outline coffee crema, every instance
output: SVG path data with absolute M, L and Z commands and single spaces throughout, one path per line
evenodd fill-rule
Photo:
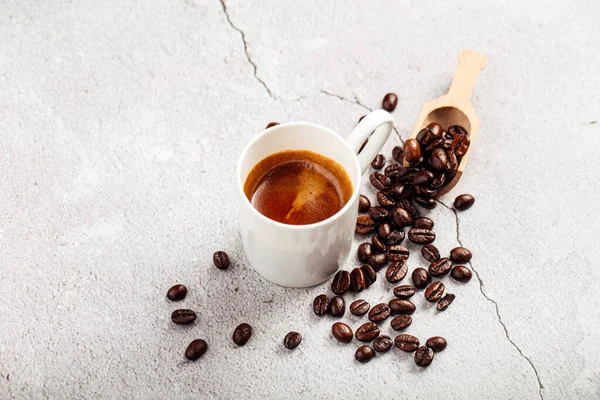
M 349 176 L 343 167 L 332 159 L 308 150 L 288 150 L 275 153 L 261 160 L 249 173 L 244 184 L 244 193 L 255 208 L 262 214 L 273 220 L 286 224 L 297 225 L 313 224 L 326 219 L 332 216 L 342 209 L 352 196 L 353 186 Z

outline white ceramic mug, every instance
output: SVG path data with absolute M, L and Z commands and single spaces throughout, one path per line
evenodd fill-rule
M 237 165 L 237 182 L 240 199 L 240 227 L 243 246 L 249 261 L 256 271 L 271 282 L 288 287 L 306 287 L 322 283 L 333 275 L 348 257 L 354 235 L 357 215 L 361 177 L 387 140 L 393 128 L 393 117 L 384 110 L 376 110 L 364 117 L 346 140 L 332 130 L 316 124 L 301 122 L 281 124 L 265 130 L 252 140 L 243 150 Z M 288 225 L 270 219 L 256 210 L 246 196 L 243 189 L 247 176 L 254 166 L 269 155 L 285 150 L 309 150 L 333 159 L 345 169 L 353 184 L 353 193 L 346 205 L 334 215 L 317 223 L 305 225 Z M 365 148 L 358 154 L 360 147 L 374 130 Z

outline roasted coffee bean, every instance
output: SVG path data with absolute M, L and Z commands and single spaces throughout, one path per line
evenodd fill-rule
M 434 241 L 436 236 L 434 232 L 431 230 L 419 228 L 413 228 L 409 230 L 408 235 L 409 240 L 414 243 L 423 245 L 431 243 Z
M 447 346 L 447 342 L 446 339 L 440 336 L 433 336 L 435 337 L 430 337 L 426 342 L 426 346 L 430 348 L 435 352 L 439 352 L 444 350 Z
M 428 271 L 431 276 L 436 277 L 444 276 L 448 274 L 452 268 L 452 264 L 449 258 L 445 257 L 434 261 L 429 265 Z
M 445 139 L 443 137 L 439 137 L 434 139 L 425 147 L 425 149 L 424 153 L 428 154 L 432 153 L 435 149 L 439 149 L 437 148 L 443 149 L 444 143 L 445 143 Z
M 396 205 L 396 202 L 388 192 L 384 191 L 379 191 L 377 194 L 377 199 L 379 204 L 384 207 L 392 207 Z
M 447 309 L 450 304 L 454 301 L 455 297 L 455 295 L 450 293 L 448 293 L 440 299 L 437 305 L 437 310 L 439 311 L 443 311 Z
M 392 155 L 395 161 L 396 161 L 401 164 L 402 164 L 404 160 L 403 157 L 403 147 L 399 146 L 395 146 L 392 151 Z
M 359 119 L 357 124 L 361 122 L 364 118 L 366 115 L 362 115 Z
M 413 199 L 416 204 L 424 208 L 428 209 L 432 209 L 436 208 L 437 204 L 435 200 L 435 199 L 432 198 L 422 194 L 415 196 Z
M 185 357 L 189 360 L 194 361 L 198 360 L 202 355 L 204 355 L 207 350 L 207 342 L 202 339 L 195 339 L 190 343 L 186 349 L 185 353 Z
M 372 160 L 371 164 L 372 168 L 379 170 L 380 169 L 384 167 L 386 160 L 385 161 L 385 156 L 381 154 L 377 154 L 377 156 Z
M 451 145 L 455 155 L 459 157 L 464 156 L 467 152 L 469 148 L 470 144 L 470 140 L 468 136 L 464 134 L 457 134 L 453 139 Z
M 223 270 L 227 269 L 230 265 L 230 261 L 227 254 L 223 251 L 218 251 L 213 254 L 213 262 L 215 266 L 219 269 Z
M 178 301 L 182 300 L 186 297 L 187 293 L 187 287 L 181 284 L 177 284 L 170 288 L 167 293 L 167 298 L 172 301 Z
M 391 179 L 392 181 L 396 181 L 397 180 L 405 174 L 407 173 L 408 169 L 402 165 L 398 164 L 391 164 L 386 167 L 384 171 L 385 175 Z
M 405 235 L 404 231 L 400 230 L 392 230 L 386 239 L 387 246 L 399 244 L 400 243 L 404 240 L 405 236 Z
M 401 245 L 390 245 L 389 247 L 388 245 L 387 259 L 392 262 L 398 262 L 407 260 L 409 257 L 409 250 L 405 247 Z
M 367 144 L 369 139 L 367 138 L 362 144 L 360 148 L 359 149 L 358 153 L 359 155 Z
M 400 334 L 395 337 L 394 342 L 397 347 L 403 351 L 408 352 L 412 352 L 419 348 L 420 343 L 418 338 L 412 335 L 408 334 Z
M 440 124 L 436 122 L 433 122 L 429 124 L 428 123 L 427 128 L 431 130 L 433 135 L 437 138 L 442 137 L 443 133 L 443 129 L 441 125 Z
M 416 137 L 416 140 L 424 147 L 426 147 L 434 138 L 433 132 L 428 128 L 422 128 L 424 129 L 420 130 Z
M 357 251 L 357 256 L 359 260 L 363 263 L 366 263 L 371 255 L 372 255 L 372 248 L 370 243 L 365 242 L 365 243 L 360 244 Z
M 402 199 L 397 202 L 398 206 L 403 208 L 410 214 L 413 219 L 417 217 L 418 217 L 418 212 L 414 205 L 413 205 L 409 199 Z
M 462 194 L 458 196 L 457 196 L 454 202 L 454 208 L 460 211 L 463 211 L 469 209 L 474 203 L 475 199 L 472 195 L 468 194 Z
M 459 265 L 452 268 L 451 273 L 452 278 L 460 282 L 468 282 L 472 277 L 472 272 L 465 266 Z
M 453 262 L 463 264 L 463 263 L 467 263 L 471 260 L 472 256 L 472 255 L 471 251 L 464 247 L 456 247 L 451 250 L 450 254 L 450 258 Z
M 372 220 L 377 222 L 381 222 L 389 220 L 391 214 L 388 210 L 384 208 L 379 206 L 374 206 L 376 207 L 371 207 L 369 210 L 369 215 Z
M 403 183 L 410 184 L 412 185 L 414 182 L 414 176 L 415 178 L 417 172 L 409 170 L 406 174 L 401 177 L 400 177 L 399 181 Z M 407 193 L 404 197 L 410 197 Z
M 367 264 L 374 268 L 377 272 L 378 271 L 383 267 L 385 266 L 387 262 L 387 258 L 386 254 L 374 254 L 368 258 Z
M 366 363 L 370 361 L 375 355 L 374 351 L 371 347 L 367 345 L 363 345 L 358 348 L 355 353 L 355 358 L 358 362 L 362 363 Z
M 380 352 L 385 352 L 389 351 L 393 344 L 392 340 L 389 336 L 385 335 L 381 335 L 375 339 L 373 343 L 373 347 L 375 351 Z
M 296 348 L 300 344 L 302 340 L 302 336 L 300 333 L 291 331 L 293 332 L 289 332 L 284 338 L 284 342 L 283 340 L 284 346 L 288 349 L 292 349 Z
M 429 262 L 433 262 L 440 259 L 440 254 L 438 249 L 432 244 L 427 244 L 421 248 L 421 253 L 424 258 Z
M 435 148 L 431 153 L 429 157 L 429 163 L 431 167 L 438 171 L 443 171 L 447 169 L 448 165 L 448 159 L 445 150 L 442 148 Z
M 368 342 L 373 340 L 379 336 L 380 332 L 379 328 L 375 323 L 371 322 L 366 322 L 357 329 L 355 335 L 356 339 L 363 342 Z
M 395 207 L 392 212 L 392 221 L 395 226 L 400 229 L 410 225 L 413 219 L 412 218 L 408 211 L 401 207 Z
M 369 216 L 362 215 L 357 217 L 357 221 L 355 229 L 355 232 L 361 234 L 365 234 L 370 232 L 374 230 L 375 226 L 375 223 L 373 219 Z
M 406 285 L 401 285 L 394 288 L 393 292 L 395 296 L 401 299 L 408 299 L 412 297 L 415 293 L 415 287 L 409 284 L 404 284 Z
M 414 139 L 409 139 L 405 141 L 403 149 L 405 162 L 406 160 L 410 166 L 418 165 L 421 161 L 421 149 L 420 145 L 418 141 Z
M 274 126 L 276 126 L 280 124 L 279 122 L 270 122 L 266 127 L 266 129 L 270 128 Z
M 327 295 L 325 294 L 321 294 L 316 297 L 313 301 L 313 310 L 316 315 L 321 316 L 326 314 L 329 308 L 329 299 Z
M 352 341 L 353 336 L 353 332 L 351 328 L 346 324 L 341 322 L 337 322 L 332 325 L 332 335 L 340 342 L 344 343 L 348 343 Z
M 435 175 L 434 179 L 430 185 L 429 187 L 432 189 L 436 190 L 440 189 L 445 185 L 446 179 L 445 175 L 442 173 L 438 173 L 440 174 Z
M 339 270 L 336 274 L 332 282 L 331 287 L 332 292 L 337 295 L 341 295 L 347 292 L 350 286 L 350 273 L 345 270 Z
M 391 320 L 390 325 L 395 331 L 404 329 L 410 325 L 411 325 L 412 321 L 412 319 L 410 315 L 404 314 L 400 314 Z
M 408 300 L 404 299 L 393 299 L 388 302 L 390 309 L 393 314 L 406 314 L 411 315 L 415 312 L 416 308 L 415 304 Z
M 413 220 L 412 227 L 414 228 L 429 229 L 429 230 L 433 229 L 434 225 L 434 221 L 427 217 L 418 217 Z
M 370 181 L 373 186 L 379 190 L 386 190 L 390 188 L 391 183 L 390 178 L 383 174 L 377 171 L 374 172 L 374 173 L 370 175 Z
M 389 112 L 393 112 L 394 111 L 396 107 L 398 102 L 398 98 L 396 94 L 394 93 L 387 93 L 384 97 L 382 101 L 382 108 L 387 111 Z
M 470 134 L 466 131 L 466 129 L 459 125 L 453 125 L 448 128 L 448 133 L 453 137 L 459 134 L 463 134 L 468 135 Z
M 406 275 L 408 271 L 408 267 L 404 261 L 400 261 L 398 262 L 394 262 L 388 266 L 386 273 L 386 279 L 391 283 L 396 283 L 402 280 Z
M 377 230 L 377 235 L 380 239 L 385 240 L 387 239 L 391 232 L 391 227 L 389 223 L 382 223 L 378 225 Z
M 426 367 L 428 366 L 433 362 L 434 354 L 433 350 L 426 346 L 422 346 L 417 349 L 415 353 L 414 360 L 416 365 L 422 367 Z
M 458 159 L 456 155 L 455 154 L 451 152 L 447 152 L 448 165 L 446 169 L 447 171 L 451 171 L 457 169 L 459 165 Z
M 424 288 L 428 285 L 431 280 L 431 278 L 427 270 L 423 268 L 420 267 L 413 270 L 412 275 L 412 279 L 415 287 L 420 289 Z
M 180 324 L 181 325 L 186 324 L 190 324 L 196 320 L 196 314 L 193 310 L 187 309 L 178 309 L 174 311 L 173 310 L 171 317 L 172 321 L 176 324 Z
M 360 267 L 360 268 L 363 272 L 363 274 L 365 278 L 366 287 L 368 287 L 373 284 L 376 280 L 377 279 L 377 275 L 374 269 L 369 265 L 365 264 Z
M 243 323 L 238 325 L 234 331 L 232 337 L 234 343 L 239 346 L 244 346 L 248 342 L 252 335 L 253 330 L 251 326 L 247 323 Z
M 442 147 L 446 152 L 447 156 L 449 156 L 451 154 L 455 155 L 454 154 L 452 147 L 452 140 L 444 137 L 444 143 L 442 146 Z
M 448 171 L 445 173 L 446 179 L 445 177 L 446 181 L 451 182 L 452 180 L 456 175 L 458 171 L 458 166 L 456 169 Z
M 420 186 L 424 186 L 428 185 L 433 181 L 434 177 L 433 173 L 431 171 L 427 170 L 422 170 L 416 174 L 413 180 L 413 184 Z
M 359 212 L 363 213 L 368 211 L 371 206 L 370 200 L 365 196 L 361 194 L 359 197 Z
M 443 283 L 439 281 L 435 281 L 428 286 L 425 291 L 425 297 L 427 301 L 432 302 L 437 302 L 442 296 L 444 292 L 445 288 L 444 284 Z
M 366 283 L 363 271 L 359 268 L 354 268 L 351 273 L 351 286 L 353 291 L 356 292 L 360 292 L 364 290 L 366 286 Z
M 370 321 L 375 322 L 380 322 L 384 320 L 388 317 L 390 316 L 391 311 L 388 305 L 384 303 L 380 303 L 371 308 L 368 315 Z
M 429 188 L 431 187 L 419 187 L 419 191 L 418 189 L 419 194 L 424 196 L 427 197 L 435 197 L 438 192 L 438 190 L 434 189 Z
M 411 186 L 403 183 L 396 183 L 391 185 L 391 187 L 388 192 L 390 197 L 394 200 L 400 200 L 413 195 Z
M 341 297 L 339 296 L 335 296 L 330 300 L 329 305 L 329 309 L 328 311 L 331 316 L 336 317 L 342 317 L 345 313 L 345 300 Z
M 370 307 L 369 303 L 363 299 L 358 299 L 351 303 L 349 308 L 351 313 L 354 315 L 359 316 L 366 314 L 369 311 Z

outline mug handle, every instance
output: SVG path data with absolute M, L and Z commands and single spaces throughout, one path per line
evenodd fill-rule
M 388 139 L 393 128 L 394 120 L 389 113 L 382 109 L 378 109 L 366 115 L 353 130 L 347 140 L 350 146 L 357 155 L 362 173 L 366 171 L 372 161 L 382 148 Z M 373 133 L 364 149 L 359 153 L 360 148 L 371 133 Z

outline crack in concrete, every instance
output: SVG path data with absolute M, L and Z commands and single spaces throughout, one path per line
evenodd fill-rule
M 248 45 L 246 40 L 245 33 L 240 29 L 234 25 L 229 15 L 225 0 L 219 0 L 222 6 L 223 11 L 230 26 L 236 31 L 240 33 L 243 44 L 245 54 L 248 62 L 252 65 L 254 78 L 262 85 L 268 94 L 271 98 L 275 99 L 275 97 L 270 89 L 264 80 L 260 78 L 257 74 L 257 66 L 250 56 L 248 49 Z
M 505 324 L 503 321 L 499 311 L 499 305 L 495 300 L 488 296 L 484 289 L 484 284 L 477 270 L 473 267 L 472 262 L 468 261 L 472 271 L 474 272 L 479 284 L 479 290 L 486 300 L 494 305 L 497 318 L 504 331 L 505 336 L 511 345 L 516 349 L 523 359 L 525 359 L 531 367 L 536 377 L 538 385 L 538 392 L 541 400 L 543 400 L 542 390 L 544 387 L 542 383 L 537 369 L 530 358 L 524 355 L 521 349 L 511 337 Z M 456 239 L 460 246 L 464 247 L 460 238 L 460 222 L 457 211 L 454 208 L 450 207 L 437 198 L 436 201 L 444 207 L 453 212 L 456 223 Z

